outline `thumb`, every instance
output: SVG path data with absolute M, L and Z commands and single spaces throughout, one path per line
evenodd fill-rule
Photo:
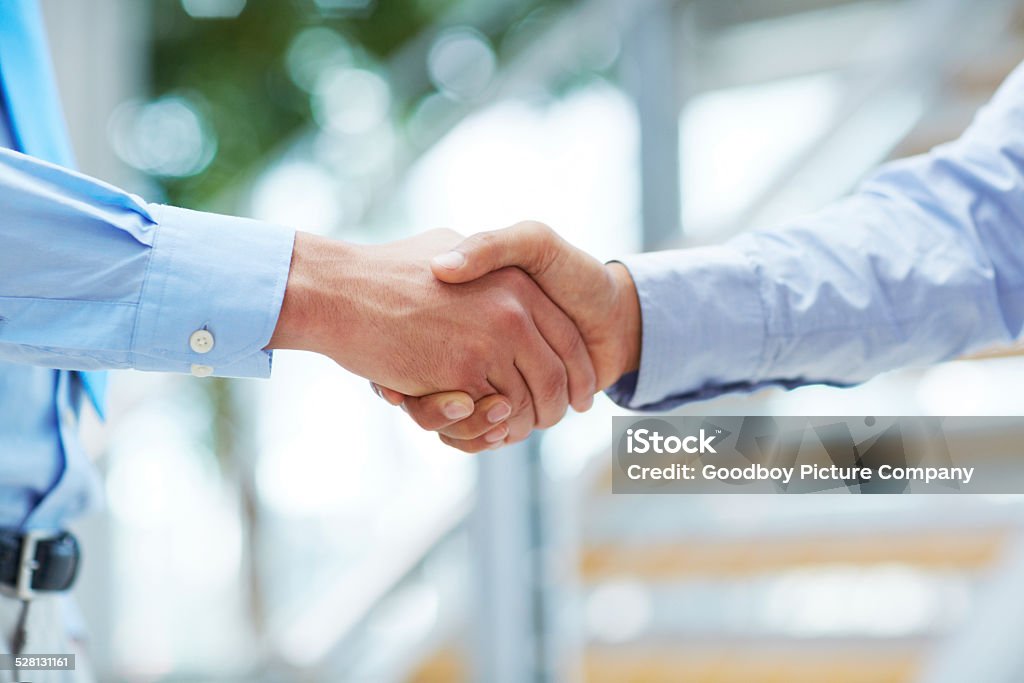
M 541 223 L 528 221 L 500 230 L 479 233 L 464 240 L 448 252 L 440 254 L 432 259 L 431 266 L 433 273 L 439 280 L 450 283 L 464 283 L 505 267 L 514 266 L 520 268 L 535 278 L 542 273 L 550 262 L 557 236 L 549 227 Z

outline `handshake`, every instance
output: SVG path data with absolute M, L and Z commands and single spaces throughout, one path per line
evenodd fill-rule
M 298 349 L 322 353 L 354 373 L 369 379 L 380 396 L 404 409 L 422 428 L 439 432 L 444 443 L 471 453 L 522 441 L 536 428 L 548 428 L 561 420 L 570 405 L 577 411 L 588 410 L 594 395 L 640 365 L 640 309 L 633 281 L 622 264 L 604 264 L 569 244 L 542 223 L 524 222 L 503 230 L 477 234 L 466 239 L 451 230 L 436 230 L 402 241 L 380 246 L 357 246 L 298 232 L 278 325 L 267 348 Z

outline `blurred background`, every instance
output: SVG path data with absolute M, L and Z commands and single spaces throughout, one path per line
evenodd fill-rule
M 271 381 L 227 381 L 118 372 L 108 425 L 86 424 L 88 441 L 105 476 L 108 506 L 81 525 L 88 560 L 78 590 L 102 681 L 489 682 L 909 682 L 1024 680 L 1019 635 L 1024 624 L 1024 500 L 1010 496 L 613 496 L 610 492 L 610 415 L 623 412 L 607 400 L 525 444 L 476 458 L 447 449 L 369 392 L 366 382 L 313 355 L 278 352 Z M 873 165 L 954 139 L 1024 53 L 1024 3 L 999 0 L 43 0 L 64 101 L 82 169 L 154 200 L 275 221 L 357 242 L 388 241 L 441 225 L 470 233 L 527 218 L 541 219 L 602 259 L 634 251 L 721 241 L 749 227 L 784 221 L 847 192 Z M 684 408 L 693 414 L 1024 415 L 1024 363 L 1013 351 L 885 375 L 854 389 L 809 388 L 728 398 Z M 978 450 L 978 458 L 1004 458 L 1012 469 L 1023 434 L 997 434 Z

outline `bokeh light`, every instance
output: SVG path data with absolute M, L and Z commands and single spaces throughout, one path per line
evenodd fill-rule
M 337 182 L 327 171 L 317 164 L 304 161 L 286 161 L 271 167 L 257 180 L 253 189 L 251 212 L 255 218 L 283 225 L 301 226 L 303 230 L 327 233 L 341 221 L 341 207 L 337 199 Z
M 598 585 L 593 590 L 586 602 L 586 622 L 589 633 L 596 638 L 608 642 L 622 642 L 638 638 L 650 622 L 652 614 L 651 594 L 648 588 L 638 581 L 630 580 L 619 580 Z
M 191 17 L 202 19 L 226 19 L 238 17 L 245 8 L 248 0 L 182 0 L 182 7 Z
M 109 123 L 109 135 L 115 151 L 121 159 L 137 169 L 153 175 L 169 177 L 183 177 L 195 175 L 203 171 L 213 159 L 217 150 L 217 140 L 195 103 L 182 95 L 169 95 L 147 103 L 126 102 L 115 109 Z
M 302 31 L 292 41 L 286 54 L 286 65 L 290 78 L 300 87 L 309 92 L 313 91 L 320 76 L 331 67 L 339 67 L 351 64 L 353 57 L 351 47 L 343 37 L 331 28 L 316 26 Z
M 466 27 L 459 27 L 442 32 L 432 46 L 428 58 L 428 70 L 431 80 L 437 88 L 450 97 L 460 100 L 470 100 L 480 95 L 492 81 L 496 68 L 496 57 L 487 37 L 474 29 Z
M 365 69 L 343 67 L 330 69 L 321 75 L 315 86 L 313 104 L 314 116 L 321 126 L 343 134 L 356 135 L 369 132 L 386 120 L 390 105 L 390 90 L 387 82 L 378 74 Z

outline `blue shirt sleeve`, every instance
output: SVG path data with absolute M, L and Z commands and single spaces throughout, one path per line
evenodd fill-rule
M 960 138 L 924 155 L 884 165 L 852 195 L 815 214 L 775 228 L 746 233 L 722 245 L 633 256 L 622 259 L 636 282 L 643 317 L 640 371 L 622 379 L 608 391 L 619 404 L 636 409 L 664 409 L 680 403 L 770 385 L 792 387 L 810 383 L 853 384 L 894 367 L 938 361 L 1020 337 L 1024 328 L 1024 65 L 1016 70 Z
M 140 198 L 75 172 L 6 149 L 0 152 L 0 360 L 77 370 L 129 368 L 242 377 L 264 377 L 270 374 L 271 354 L 264 350 L 276 325 L 289 270 L 295 231 L 256 221 L 145 203 Z

